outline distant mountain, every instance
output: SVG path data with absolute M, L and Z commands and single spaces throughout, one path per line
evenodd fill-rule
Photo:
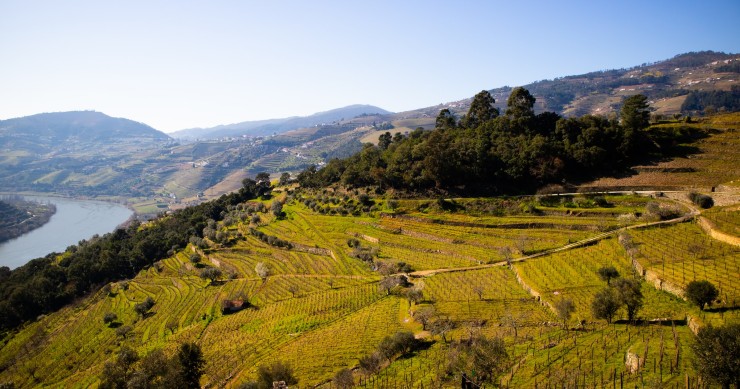
M 52 191 L 74 195 L 97 194 L 139 193 L 136 189 L 141 181 L 142 161 L 163 146 L 173 142 L 171 138 L 147 125 L 126 119 L 111 117 L 99 112 L 89 111 L 46 113 L 0 121 L 0 191 L 30 190 L 43 192 Z
M 56 145 L 73 140 L 96 141 L 109 141 L 119 139 L 133 139 L 170 140 L 169 136 L 144 124 L 127 119 L 111 117 L 99 112 L 91 111 L 74 111 L 70 112 L 45 113 L 0 121 L 0 137 L 4 139 L 28 136 L 33 137 L 35 141 L 48 142 Z
M 346 120 L 362 115 L 383 114 L 389 114 L 390 112 L 378 107 L 370 105 L 351 105 L 348 106 L 314 114 L 309 116 L 255 121 L 248 121 L 234 124 L 222 125 L 210 128 L 197 128 L 181 130 L 170 134 L 174 138 L 191 140 L 200 139 L 214 139 L 226 137 L 235 137 L 244 135 L 255 136 L 264 136 L 278 134 L 297 129 Z

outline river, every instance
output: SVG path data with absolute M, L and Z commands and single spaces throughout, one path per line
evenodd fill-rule
M 0 266 L 7 266 L 12 269 L 20 266 L 35 258 L 42 257 L 52 252 L 60 252 L 84 239 L 88 239 L 97 234 L 101 235 L 114 231 L 116 227 L 123 223 L 134 213 L 122 205 L 107 202 L 88 200 L 81 200 L 56 197 L 23 195 L 26 200 L 52 203 L 56 205 L 56 212 L 46 224 L 17 238 L 0 244 Z

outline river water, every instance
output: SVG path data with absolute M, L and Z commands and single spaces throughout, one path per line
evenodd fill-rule
M 116 227 L 123 223 L 134 213 L 122 205 L 107 202 L 42 196 L 33 196 L 23 195 L 28 200 L 56 204 L 56 212 L 46 224 L 17 238 L 0 244 L 0 266 L 7 266 L 12 269 L 20 266 L 32 259 L 44 256 L 52 252 L 63 252 L 68 246 L 76 244 L 81 240 L 90 238 L 96 234 L 102 235 L 114 231 Z

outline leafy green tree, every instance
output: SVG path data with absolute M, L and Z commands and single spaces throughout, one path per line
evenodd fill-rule
M 447 359 L 449 372 L 464 372 L 480 386 L 484 384 L 492 384 L 497 383 L 497 378 L 506 370 L 507 362 L 509 358 L 503 339 L 499 338 L 488 338 L 482 335 L 471 338 L 470 340 L 458 342 L 450 347 Z
M 515 87 L 512 91 L 507 100 L 507 107 L 505 114 L 510 117 L 516 119 L 529 119 L 534 118 L 534 106 L 536 99 L 532 96 L 528 90 L 522 87 Z
M 602 267 L 597 270 L 597 273 L 602 280 L 607 282 L 607 285 L 610 285 L 610 280 L 619 277 L 619 273 L 615 267 L 611 266 L 605 266 L 607 267 Z
M 196 389 L 201 387 L 200 384 L 200 379 L 204 372 L 205 362 L 201 349 L 197 344 L 188 342 L 180 345 L 176 356 L 180 366 L 180 374 L 184 387 Z
M 103 320 L 104 324 L 109 325 L 110 325 L 115 322 L 118 318 L 116 314 L 111 312 L 109 312 L 104 315 Z
M 283 207 L 283 205 L 281 201 L 276 200 L 271 203 L 271 211 L 273 215 L 279 218 L 282 217 L 283 211 L 282 213 Z
M 147 297 L 144 302 L 139 303 L 134 306 L 134 310 L 143 318 L 155 304 L 154 300 L 150 297 Z
M 457 121 L 455 117 L 449 109 L 445 108 L 445 109 L 440 110 L 435 122 L 435 128 L 440 129 L 454 129 L 457 125 Z
M 391 132 L 385 132 L 379 136 L 378 146 L 381 150 L 385 150 L 389 147 L 392 142 L 392 137 L 390 133 Z
M 119 352 L 115 361 L 108 362 L 104 365 L 102 373 L 102 380 L 99 387 L 103 389 L 127 389 L 127 383 L 134 373 L 134 364 L 138 361 L 139 357 L 135 351 L 127 346 L 123 346 Z
M 484 123 L 499 116 L 499 112 L 497 108 L 494 108 L 495 100 L 488 91 L 484 90 L 474 96 L 473 100 L 467 114 L 463 117 L 462 122 L 463 127 L 470 128 L 475 128 Z
M 643 305 L 643 296 L 641 292 L 641 285 L 639 281 L 635 279 L 618 278 L 613 285 L 618 295 L 620 302 L 625 305 L 629 321 L 633 322 L 636 318 L 637 312 Z
M 290 182 L 291 177 L 290 173 L 285 172 L 283 173 L 282 173 L 279 179 L 279 185 L 282 186 L 288 185 Z
M 222 272 L 220 269 L 213 267 L 207 267 L 200 272 L 200 277 L 204 279 L 208 279 L 212 283 L 222 276 Z
M 723 327 L 714 327 L 710 326 L 702 328 L 697 335 L 692 346 L 695 356 L 695 366 L 700 375 L 710 381 L 719 384 L 724 388 L 729 388 L 734 384 L 735 388 L 740 388 L 740 324 L 731 324 Z
M 608 287 L 598 292 L 595 296 L 591 304 L 591 308 L 593 316 L 598 319 L 605 319 L 610 324 L 614 316 L 619 309 L 621 304 L 619 297 L 613 288 Z
M 620 112 L 621 123 L 625 128 L 636 132 L 644 129 L 649 126 L 650 112 L 650 108 L 647 101 L 647 97 L 641 94 L 636 94 L 625 99 Z
M 260 388 L 268 389 L 273 387 L 273 382 L 279 381 L 283 381 L 288 385 L 296 385 L 298 381 L 294 374 L 293 368 L 288 363 L 281 361 L 276 361 L 268 365 L 263 365 L 259 367 L 257 372 L 258 378 L 258 384 Z
M 201 262 L 202 258 L 199 253 L 191 253 L 189 257 L 190 262 L 194 264 L 197 264 Z
M 703 311 L 705 305 L 710 305 L 719 296 L 719 292 L 713 284 L 705 280 L 699 281 L 692 281 L 687 285 L 685 293 L 687 299 L 696 305 Z

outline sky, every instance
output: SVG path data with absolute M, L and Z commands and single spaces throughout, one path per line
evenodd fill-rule
M 540 80 L 601 70 L 623 68 L 666 59 L 685 52 L 709 50 L 740 54 L 740 1 L 534 1 L 384 1 L 272 1 L 226 0 L 192 1 L 137 0 L 115 1 L 0 0 L 0 120 L 45 112 L 93 110 L 142 122 L 164 132 L 252 120 L 308 115 L 353 104 L 371 104 L 397 113 L 470 97 L 483 89 L 522 85 Z

